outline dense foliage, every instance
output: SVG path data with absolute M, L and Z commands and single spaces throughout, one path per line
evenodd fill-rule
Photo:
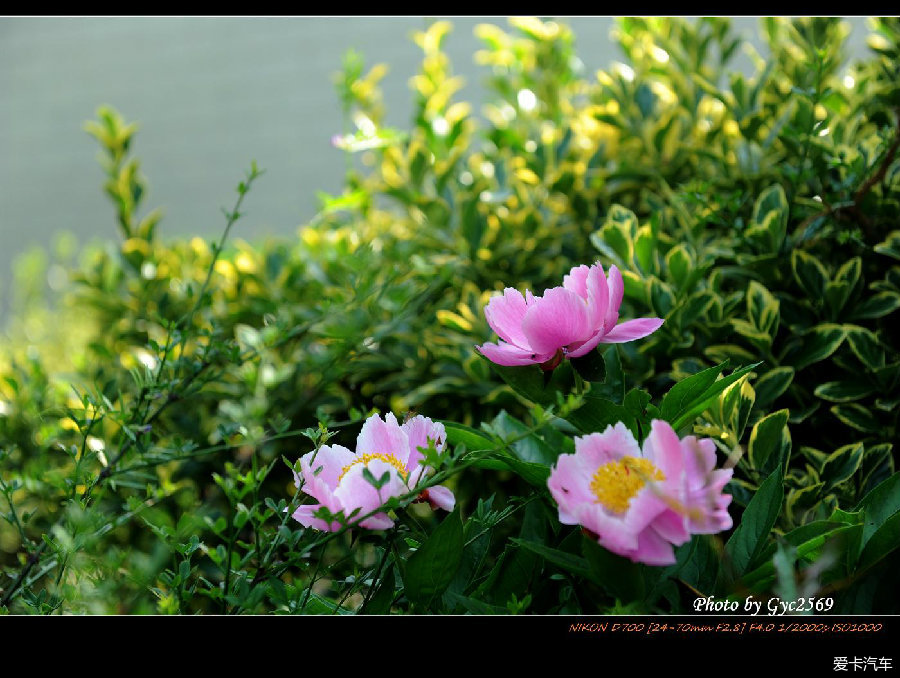
M 509 29 L 479 25 L 488 99 L 481 118 L 458 96 L 461 83 L 440 46 L 451 24 L 437 21 L 415 38 L 423 53 L 409 130 L 385 128 L 378 82 L 385 70 L 350 52 L 336 81 L 346 126 L 334 144 L 348 155 L 344 193 L 321 196 L 322 211 L 293 238 L 257 246 L 231 237 L 261 172 L 250 168 L 216 243 L 163 239 L 159 212 L 142 213 L 143 177 L 132 151 L 136 128 L 108 107 L 86 126 L 102 147 L 120 241 L 79 253 L 62 237 L 52 264 L 38 251 L 17 263 L 15 306 L 0 360 L 0 609 L 13 613 L 368 612 L 576 613 L 688 611 L 696 595 L 831 596 L 840 612 L 897 612 L 897 583 L 883 574 L 900 565 L 900 475 L 895 473 L 900 377 L 900 230 L 900 21 L 872 19 L 871 57 L 847 67 L 841 50 L 847 26 L 836 18 L 761 19 L 767 58 L 746 49 L 755 71 L 748 77 L 730 67 L 742 45 L 726 19 L 620 19 L 615 34 L 625 62 L 593 73 L 577 59 L 571 31 L 559 22 L 516 18 Z M 642 441 L 655 417 L 716 442 L 720 465 L 734 466 L 731 532 L 696 536 L 677 550 L 677 564 L 657 568 L 613 556 L 575 526 L 561 525 L 546 480 L 559 455 L 574 451 L 573 438 L 622 421 Z M 457 508 L 447 515 L 409 497 L 393 501 L 397 525 L 388 531 L 303 529 L 289 517 L 304 494 L 293 483 L 298 457 L 329 442 L 352 447 L 363 422 L 372 411 L 423 414 L 446 425 L 449 448 L 429 451 L 430 484 L 444 483 L 456 493 Z M 648 338 L 606 347 L 553 369 L 494 366 L 473 348 L 495 338 L 482 309 L 505 286 L 536 292 L 558 285 L 572 267 L 597 261 L 618 267 L 624 279 L 623 317 L 658 316 L 667 322 Z

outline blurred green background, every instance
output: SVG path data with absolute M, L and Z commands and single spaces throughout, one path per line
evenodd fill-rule
M 145 204 L 164 207 L 163 236 L 214 235 L 222 229 L 219 207 L 231 201 L 234 184 L 252 158 L 267 171 L 247 205 L 247 215 L 234 235 L 250 239 L 291 234 L 317 211 L 316 191 L 340 192 L 344 155 L 330 144 L 331 135 L 341 132 L 340 106 L 331 80 L 348 49 L 362 51 L 368 64 L 385 63 L 390 67 L 383 83 L 388 125 L 406 127 L 411 95 L 407 82 L 420 65 L 421 52 L 409 36 L 432 21 L 422 17 L 173 18 L 155 17 L 80 18 L 0 17 L 0 320 L 8 310 L 12 262 L 17 254 L 35 245 L 50 245 L 56 232 L 71 231 L 82 241 L 115 238 L 114 214 L 101 190 L 104 174 L 95 161 L 96 143 L 81 128 L 101 104 L 110 104 L 141 125 L 138 140 L 143 169 L 150 180 Z M 480 22 L 507 26 L 506 17 L 456 17 L 444 49 L 467 84 L 460 95 L 478 107 L 482 100 L 480 81 L 487 73 L 471 59 L 480 45 L 472 30 Z M 576 51 L 588 74 L 621 57 L 608 35 L 614 20 L 609 17 L 566 18 L 576 37 Z M 853 18 L 847 46 L 851 60 L 865 54 L 865 18 Z M 763 54 L 767 53 L 757 34 L 758 18 L 735 18 L 734 27 Z M 741 54 L 734 64 L 750 72 L 750 61 Z

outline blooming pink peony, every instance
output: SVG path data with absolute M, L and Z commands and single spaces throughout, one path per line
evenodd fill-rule
M 538 364 L 546 371 L 554 369 L 563 359 L 584 356 L 600 343 L 621 343 L 645 337 L 658 329 L 664 321 L 659 318 L 644 318 L 629 320 L 617 325 L 624 289 L 621 273 L 615 266 L 610 266 L 608 279 L 600 263 L 590 266 L 582 265 L 574 268 L 563 278 L 563 286 L 546 290 L 542 297 L 534 297 L 529 290 L 524 297 L 515 288 L 506 288 L 502 296 L 494 296 L 484 309 L 487 322 L 502 340 L 495 343 L 486 343 L 476 348 L 492 362 L 507 366 Z
M 692 534 L 709 534 L 729 529 L 733 525 L 727 509 L 732 497 L 722 491 L 734 472 L 730 469 L 715 469 L 716 455 L 714 441 L 690 436 L 680 440 L 668 422 L 653 419 L 650 433 L 641 449 L 629 429 L 621 422 L 607 428 L 602 434 L 595 433 L 575 439 L 575 454 L 562 454 L 548 477 L 548 486 L 558 505 L 560 523 L 580 524 L 607 549 L 634 561 L 654 565 L 675 564 L 674 547 L 687 542 Z
M 356 509 L 360 510 L 351 523 L 379 508 L 391 497 L 408 494 L 431 468 L 418 463 L 423 456 L 418 447 L 428 448 L 428 440 L 434 441 L 437 450 L 442 451 L 447 443 L 443 424 L 434 422 L 429 418 L 418 415 L 401 425 L 392 413 L 388 413 L 383 421 L 379 415 L 373 415 L 366 420 L 357 439 L 356 453 L 340 445 L 323 446 L 300 457 L 301 474 L 295 474 L 295 484 L 305 492 L 321 503 L 300 505 L 292 516 L 303 525 L 325 531 L 335 531 L 341 528 L 337 521 L 327 522 L 313 515 L 323 506 L 334 514 L 342 511 L 347 518 Z M 419 498 L 451 512 L 456 502 L 453 493 L 443 486 L 433 486 L 423 491 Z M 359 522 L 360 527 L 377 530 L 391 528 L 394 523 L 386 513 L 379 512 Z M 377 481 L 387 472 L 389 476 L 385 484 L 377 489 L 363 474 L 366 468 Z

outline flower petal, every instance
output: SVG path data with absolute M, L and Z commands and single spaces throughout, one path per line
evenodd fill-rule
M 656 331 L 663 324 L 664 320 L 659 318 L 640 318 L 626 321 L 616 326 L 604 335 L 600 341 L 603 343 L 622 343 L 642 338 Z
M 595 348 L 597 345 L 603 341 L 604 336 L 602 331 L 597 331 L 593 336 L 581 345 L 576 345 L 573 349 L 568 352 L 567 357 L 572 358 L 580 357 L 585 355 Z
M 606 276 L 601 265 L 597 262 L 589 270 L 586 281 L 589 323 L 592 330 L 603 334 L 607 326 L 606 321 L 607 310 L 609 306 L 609 291 Z
M 328 532 L 333 532 L 340 529 L 340 524 L 335 521 L 330 524 L 319 518 L 312 515 L 321 508 L 323 504 L 305 504 L 298 507 L 291 516 L 298 522 L 305 527 Z
M 302 505 L 291 515 L 303 525 L 325 531 L 335 531 L 341 526 L 335 520 L 330 524 L 311 515 L 324 506 L 332 513 L 338 513 L 342 511 L 343 507 L 326 483 L 314 475 L 304 486 L 304 490 L 321 503 L 313 505 L 309 504 Z
M 666 510 L 654 519 L 651 526 L 661 537 L 675 545 L 680 545 L 688 541 L 691 533 L 687 528 L 685 516 L 673 510 Z
M 378 414 L 369 417 L 364 423 L 357 440 L 356 455 L 371 454 L 380 454 L 393 455 L 405 465 L 408 459 L 410 449 L 408 437 L 405 432 L 400 426 L 394 414 L 389 411 L 383 421 Z
M 560 522 L 567 524 L 573 524 L 576 507 L 581 504 L 595 502 L 596 498 L 590 490 L 590 483 L 591 477 L 596 467 L 585 463 L 585 455 L 575 454 L 561 454 L 552 468 L 548 481 L 548 487 L 560 510 Z
M 449 512 L 453 511 L 455 504 L 455 497 L 452 491 L 445 487 L 438 485 L 427 489 L 424 494 L 427 501 L 435 508 L 441 508 Z
M 684 437 L 682 444 L 684 452 L 685 472 L 688 488 L 695 488 L 704 485 L 708 474 L 714 469 L 716 460 L 715 445 L 712 440 L 708 438 L 698 439 L 694 435 Z
M 359 523 L 361 527 L 373 530 L 385 530 L 394 526 L 394 521 L 391 519 L 384 513 L 378 513 Z
M 329 446 L 325 445 L 314 451 L 309 452 L 301 457 L 301 467 L 304 478 L 308 482 L 311 476 L 315 476 L 333 490 L 337 485 L 338 479 L 344 468 L 351 464 L 356 458 L 355 454 L 345 447 L 338 445 Z
M 638 534 L 645 530 L 660 514 L 667 510 L 667 503 L 659 492 L 660 486 L 656 483 L 653 487 L 645 486 L 630 500 L 627 510 L 622 518 L 627 530 L 631 532 Z
M 486 319 L 491 328 L 505 341 L 524 349 L 530 349 L 529 345 L 521 327 L 527 308 L 525 297 L 514 288 L 505 288 L 502 295 L 492 297 L 484 309 Z
M 733 521 L 727 509 L 732 500 L 732 496 L 722 491 L 724 487 L 732 477 L 733 469 L 718 469 L 708 475 L 705 486 L 690 493 L 688 499 L 688 509 L 689 527 L 691 532 L 699 534 L 712 534 L 729 529 L 733 526 Z
M 563 279 L 563 287 L 582 297 L 586 302 L 588 298 L 587 281 L 588 275 L 590 270 L 588 266 L 584 265 L 580 265 L 571 269 L 570 273 L 565 275 Z
M 435 447 L 440 453 L 446 445 L 446 432 L 443 424 L 434 422 L 429 418 L 418 414 L 403 424 L 400 428 L 406 433 L 409 443 L 409 455 L 406 465 L 407 470 L 413 471 L 418 467 L 423 455 L 418 448 L 427 448 L 429 439 L 435 441 Z
M 302 491 L 313 497 L 327 506 L 335 512 L 340 510 L 340 502 L 334 498 L 334 493 L 335 487 L 331 485 L 324 479 L 320 477 L 325 468 L 318 466 L 317 460 L 312 463 L 315 468 L 311 467 L 305 457 L 301 459 L 301 471 L 304 482 L 302 486 Z M 315 472 L 316 469 L 322 469 L 317 476 Z
M 674 564 L 676 560 L 674 553 L 673 545 L 667 541 L 654 530 L 649 528 L 640 533 L 638 540 L 638 547 L 629 557 L 635 562 L 641 562 L 649 565 L 662 566 Z
M 390 464 L 379 459 L 373 459 L 365 464 L 356 464 L 345 474 L 334 494 L 341 504 L 345 514 L 351 523 L 356 521 L 379 508 L 392 496 L 400 496 L 406 493 L 408 489 L 395 468 Z M 376 480 L 380 480 L 384 473 L 389 473 L 389 478 L 386 484 L 379 489 L 370 483 L 363 473 L 366 468 Z M 350 515 L 356 509 L 360 510 L 352 519 Z
M 682 490 L 682 474 L 684 470 L 684 452 L 681 441 L 670 424 L 664 420 L 654 419 L 651 423 L 651 431 L 644 441 L 643 456 L 651 461 L 665 475 L 665 486 L 674 488 L 679 495 Z
M 476 347 L 483 355 L 496 364 L 507 366 L 517 366 L 533 364 L 540 362 L 532 351 L 526 350 L 499 340 L 498 344 L 488 343 Z
M 608 304 L 606 312 L 604 327 L 609 330 L 615 327 L 619 316 L 619 311 L 624 295 L 624 285 L 621 273 L 615 265 L 611 265 L 608 272 L 607 282 L 608 290 Z
M 609 424 L 603 433 L 595 433 L 575 438 L 575 444 L 576 454 L 581 456 L 585 459 L 586 463 L 595 469 L 606 463 L 619 460 L 624 456 L 630 456 L 638 458 L 642 456 L 640 448 L 631 430 L 623 422 L 619 422 L 614 426 Z
M 588 322 L 587 305 L 586 300 L 569 290 L 561 287 L 557 287 L 546 291 L 542 298 L 536 300 L 534 306 L 529 307 L 522 324 L 522 329 L 531 347 L 535 353 L 551 354 L 573 343 L 586 341 L 592 334 Z
M 598 543 L 614 553 L 626 556 L 635 550 L 638 546 L 638 535 L 627 528 L 621 519 L 608 513 L 600 504 L 590 503 L 576 507 L 576 514 L 577 522 L 598 535 Z

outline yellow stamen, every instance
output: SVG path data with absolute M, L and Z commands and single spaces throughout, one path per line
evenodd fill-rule
M 599 467 L 592 477 L 590 488 L 597 498 L 597 502 L 602 504 L 607 508 L 617 513 L 622 513 L 626 511 L 631 500 L 648 481 L 660 481 L 665 480 L 665 476 L 652 462 L 647 459 L 625 456 L 620 460 L 607 463 Z
M 343 468 L 337 480 L 338 484 L 347 472 L 354 466 L 361 463 L 366 464 L 371 461 L 377 459 L 387 463 L 394 467 L 405 482 L 408 479 L 409 473 L 401 461 L 392 454 L 374 453 L 360 455 L 352 462 Z

